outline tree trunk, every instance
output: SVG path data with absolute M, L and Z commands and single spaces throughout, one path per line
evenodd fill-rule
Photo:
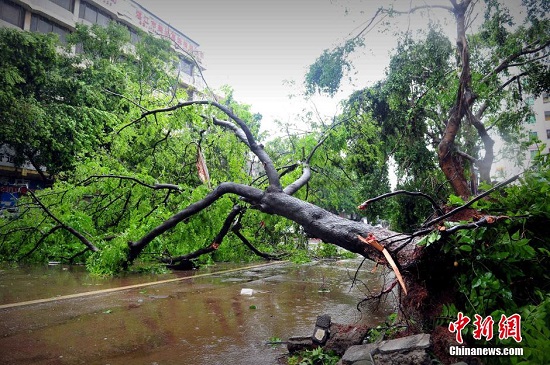
M 471 192 L 463 163 L 461 157 L 457 154 L 455 142 L 463 118 L 469 111 L 474 99 L 474 96 L 471 90 L 471 72 L 469 58 L 469 53 L 466 35 L 465 14 L 470 4 L 471 0 L 465 0 L 459 4 L 452 0 L 457 27 L 457 50 L 459 54 L 462 69 L 459 82 L 459 87 L 454 107 L 452 108 L 448 118 L 443 136 L 438 146 L 438 154 L 439 164 L 444 174 L 451 185 L 455 193 L 463 198 L 471 196 Z
M 318 238 L 327 243 L 331 243 L 379 263 L 386 263 L 385 257 L 377 250 L 359 240 L 358 236 L 366 237 L 372 235 L 393 255 L 396 262 L 400 267 L 406 267 L 411 264 L 414 250 L 419 249 L 416 245 L 417 240 L 405 235 L 341 217 L 317 206 L 292 196 L 282 191 L 268 191 L 261 193 L 257 189 L 229 183 L 223 183 L 204 199 L 179 212 L 155 228 L 140 240 L 128 243 L 130 250 L 127 261 L 132 262 L 153 239 L 167 231 L 182 221 L 208 206 L 218 198 L 227 193 L 232 193 L 246 197 L 247 202 L 254 208 L 266 213 L 280 216 L 293 221 L 301 225 L 307 234 Z M 216 239 L 212 245 L 219 245 L 221 239 Z M 204 252 L 213 252 L 210 247 Z
M 373 226 L 341 217 L 317 206 L 281 192 L 277 193 L 266 193 L 260 202 L 259 209 L 263 212 L 278 215 L 291 220 L 301 225 L 307 234 L 320 239 L 325 242 L 334 244 L 347 250 L 361 255 L 376 262 L 386 262 L 384 256 L 377 250 L 359 240 L 358 236 L 366 237 L 371 234 L 391 253 L 397 253 L 397 257 L 393 257 L 400 267 L 408 267 L 411 263 L 411 254 L 416 248 L 417 239 L 412 239 L 407 235 L 394 232 L 386 229 Z

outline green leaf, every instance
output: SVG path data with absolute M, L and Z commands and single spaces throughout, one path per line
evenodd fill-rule
M 461 245 L 459 248 L 461 251 L 470 252 L 472 251 L 472 247 L 468 245 Z
M 451 194 L 448 199 L 450 205 L 455 206 L 459 206 L 464 205 L 464 201 L 461 197 Z

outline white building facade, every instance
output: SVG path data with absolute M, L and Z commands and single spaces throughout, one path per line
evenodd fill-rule
M 530 138 L 538 140 L 545 145 L 543 152 L 545 154 L 550 152 L 550 94 L 546 93 L 543 93 L 542 97 L 535 99 L 531 97 L 528 101 L 532 107 L 534 113 L 530 115 L 527 121 L 526 128 L 528 130 Z M 538 150 L 539 145 L 534 144 L 529 147 L 529 151 L 527 153 L 526 159 L 529 164 Z
M 501 158 L 494 163 L 493 170 L 493 174 L 498 178 L 510 177 L 523 171 L 531 166 L 540 148 L 542 147 L 542 153 L 546 154 L 550 153 L 550 94 L 544 92 L 541 97 L 537 98 L 530 96 L 525 97 L 525 102 L 531 107 L 532 113 L 526 116 L 524 127 L 528 137 L 532 142 L 526 151 L 507 150 L 505 143 L 497 137 L 496 142 L 495 149 L 500 152 Z

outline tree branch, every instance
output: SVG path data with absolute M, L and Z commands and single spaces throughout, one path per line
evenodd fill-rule
M 380 195 L 380 196 L 373 198 L 367 200 L 358 206 L 357 209 L 362 210 L 366 209 L 369 204 L 392 196 L 399 195 L 419 196 L 424 198 L 428 200 L 431 204 L 434 210 L 440 214 L 444 214 L 440 207 L 431 196 L 421 192 L 413 192 L 402 190 L 396 191 Z
M 302 164 L 303 172 L 302 170 L 302 175 L 296 180 L 295 181 L 284 188 L 283 192 L 289 195 L 293 195 L 295 193 L 306 184 L 310 180 L 311 176 L 311 170 L 309 165 L 306 161 Z
M 184 209 L 174 215 L 152 230 L 139 240 L 134 242 L 129 242 L 130 250 L 129 257 L 129 261 L 132 262 L 146 246 L 149 243 L 155 238 L 172 228 L 182 221 L 208 207 L 224 195 L 229 193 L 238 195 L 252 202 L 259 202 L 264 194 L 261 190 L 245 185 L 230 182 L 222 183 L 200 201 L 191 204 Z
M 128 206 L 131 200 L 132 194 L 132 190 L 130 189 L 128 193 L 124 202 L 123 206 L 117 214 L 117 216 L 112 222 L 104 224 L 104 228 L 108 228 L 117 226 L 119 224 L 126 213 L 128 209 Z M 136 185 L 135 184 L 131 186 L 133 187 L 132 188 Z
M 472 205 L 475 202 L 489 195 L 493 192 L 511 183 L 516 180 L 520 177 L 522 173 L 515 175 L 508 179 L 496 185 L 492 188 L 481 194 L 472 199 L 463 205 L 454 209 L 449 212 L 430 221 L 424 224 L 423 227 L 428 227 L 434 225 L 434 224 L 442 221 L 447 218 L 452 216 L 460 211 L 465 209 Z
M 108 178 L 113 178 L 123 180 L 129 180 L 134 182 L 140 185 L 154 190 L 167 189 L 172 190 L 181 191 L 181 189 L 178 185 L 170 184 L 158 184 L 152 185 L 145 183 L 141 181 L 136 178 L 130 176 L 116 175 L 92 175 L 79 183 L 85 185 L 90 185 L 92 179 L 97 178 L 95 179 Z
M 35 245 L 30 251 L 25 254 L 24 254 L 16 261 L 20 262 L 25 258 L 31 255 L 42 243 L 48 236 L 52 234 L 59 229 L 64 228 L 60 225 L 58 225 L 53 227 L 47 232 L 42 234 L 41 238 L 37 241 Z
M 477 161 L 477 158 L 474 157 L 468 154 L 467 153 L 457 149 L 456 152 L 457 154 L 473 163 Z
M 361 305 L 366 302 L 376 299 L 380 299 L 381 298 L 385 295 L 391 293 L 391 292 L 395 287 L 398 283 L 397 278 L 390 283 L 390 285 L 380 291 L 378 294 L 372 295 L 363 299 L 358 303 L 357 304 L 357 308 L 361 313 Z
M 83 255 L 84 254 L 89 250 L 88 248 L 84 248 L 84 249 L 76 253 L 70 257 L 66 259 L 68 263 L 72 264 L 74 260 L 75 259 L 79 256 Z
M 187 261 L 198 257 L 202 255 L 210 253 L 216 251 L 229 231 L 234 220 L 241 212 L 243 208 L 238 205 L 235 205 L 230 212 L 226 218 L 219 232 L 211 243 L 211 244 L 206 247 L 197 250 L 191 253 L 175 257 L 162 258 L 160 262 L 171 264 L 178 262 Z
M 269 189 L 275 191 L 282 191 L 279 176 L 270 157 L 264 150 L 262 145 L 257 143 L 252 133 L 245 122 L 235 114 L 227 107 L 217 102 L 205 100 L 197 100 L 195 101 L 191 101 L 181 102 L 173 106 L 152 110 L 142 113 L 140 117 L 126 125 L 118 132 L 131 125 L 136 123 L 150 115 L 172 111 L 184 107 L 196 105 L 209 105 L 218 109 L 224 113 L 238 125 L 246 137 L 247 144 L 250 149 L 259 159 L 263 164 L 269 183 Z M 232 128 L 227 125 L 223 125 L 229 128 L 235 133 L 236 129 Z M 240 139 L 244 142 L 242 136 L 237 135 Z
M 242 219 L 242 214 L 240 214 L 235 224 L 232 229 L 232 232 L 255 254 L 267 260 L 276 260 L 281 258 L 281 255 L 273 255 L 266 253 L 260 251 L 250 243 L 248 239 L 242 234 L 240 230 L 242 228 L 241 217 Z
M 280 255 L 273 255 L 266 253 L 260 251 L 250 243 L 246 237 L 240 232 L 240 224 L 233 227 L 232 231 L 254 254 L 267 260 L 276 260 L 280 259 Z
M 453 12 L 453 8 L 447 6 L 439 5 L 422 5 L 411 8 L 407 11 L 400 11 L 393 9 L 386 9 L 381 7 L 377 9 L 377 10 L 373 16 L 369 21 L 363 28 L 353 39 L 357 39 L 366 32 L 369 27 L 373 24 L 376 19 L 380 14 L 384 14 L 384 17 L 394 14 L 402 15 L 407 14 L 411 14 L 417 11 L 427 9 L 441 9 L 446 10 L 452 13 Z M 382 18 L 380 21 L 384 19 Z
M 483 143 L 485 153 L 483 159 L 479 160 L 473 159 L 471 163 L 475 163 L 478 167 L 480 172 L 480 180 L 487 183 L 491 182 L 490 170 L 493 163 L 494 157 L 494 140 L 490 136 L 487 131 L 484 124 L 477 118 L 477 115 L 474 115 L 470 109 L 467 109 L 467 115 L 468 119 L 477 131 L 477 132 Z
M 546 41 L 539 46 L 535 48 L 530 48 L 535 46 L 539 41 L 534 42 L 526 46 L 519 51 L 510 55 L 504 60 L 494 69 L 485 76 L 481 81 L 481 83 L 484 83 L 491 77 L 510 67 L 511 62 L 523 55 L 535 53 L 541 50 L 550 45 L 550 40 Z
M 104 88 L 102 90 L 108 93 L 119 97 L 125 100 L 126 100 L 143 111 L 147 111 L 147 109 L 138 103 L 123 95 L 112 91 L 108 89 Z
M 95 252 L 99 251 L 97 247 L 95 246 L 79 232 L 73 228 L 64 223 L 53 214 L 36 196 L 29 188 L 28 192 L 41 208 L 48 216 L 56 222 L 64 229 L 73 235 L 78 239 L 87 247 L 92 251 Z
M 302 165 L 303 169 L 302 175 L 295 181 L 284 188 L 283 192 L 289 195 L 292 195 L 304 186 L 310 180 L 311 176 L 310 162 L 315 153 L 318 149 L 326 140 L 334 128 L 344 122 L 339 123 L 334 123 L 325 133 L 325 134 L 312 150 Z
M 169 189 L 163 200 L 160 204 L 158 204 L 152 208 L 151 209 L 148 213 L 143 216 L 140 221 L 142 221 L 152 214 L 153 212 L 159 208 L 161 204 L 166 204 L 170 196 L 171 191 Z
M 248 140 L 244 131 L 232 123 L 228 121 L 225 121 L 212 117 L 214 124 L 230 130 L 246 145 L 250 147 Z
M 457 231 L 465 229 L 475 229 L 484 226 L 490 225 L 496 222 L 496 221 L 509 218 L 509 217 L 505 216 L 501 216 L 497 217 L 493 216 L 483 216 L 482 218 L 476 221 L 464 224 L 457 225 L 440 231 L 441 234 L 448 235 L 455 233 Z

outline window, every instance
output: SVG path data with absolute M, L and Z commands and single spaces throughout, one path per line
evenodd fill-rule
M 535 124 L 536 122 L 536 118 L 535 114 L 529 114 L 526 119 L 526 123 L 529 124 Z
M 132 44 L 136 44 L 140 42 L 141 38 L 141 37 L 136 30 L 132 29 L 133 28 L 128 28 L 130 33 L 130 43 Z
M 529 131 L 529 139 L 532 140 L 537 140 L 538 138 L 538 133 L 535 131 Z
M 546 111 L 544 112 L 545 120 L 546 121 L 550 121 L 550 111 Z
M 74 0 L 49 0 L 52 2 L 71 12 L 75 11 L 74 10 Z
M 542 95 L 543 99 L 543 103 L 550 103 L 550 94 L 545 92 Z
M 101 12 L 98 12 L 97 15 L 97 24 L 104 26 L 107 26 L 111 20 L 109 16 Z
M 181 57 L 180 56 L 179 62 L 177 66 L 177 70 L 185 73 L 191 76 L 193 75 L 192 70 L 193 72 L 193 63 L 185 58 Z
M 68 29 L 61 26 L 48 19 L 36 14 L 32 14 L 31 21 L 31 26 L 30 30 L 34 32 L 43 33 L 54 33 L 58 35 L 61 42 L 64 43 L 66 42 L 66 37 L 69 33 Z
M 104 26 L 108 25 L 111 19 L 111 17 L 106 13 L 100 10 L 96 7 L 86 2 L 82 1 L 80 5 L 79 18 L 86 20 L 92 23 L 97 24 Z
M 550 129 L 547 129 L 546 131 L 547 139 L 550 139 Z
M 530 96 L 525 98 L 525 103 L 530 106 L 534 105 L 534 97 Z
M 22 29 L 24 25 L 24 21 L 25 11 L 21 6 L 14 3 L 10 1 L 4 0 L 0 0 L 0 19 L 5 21 L 18 27 Z

